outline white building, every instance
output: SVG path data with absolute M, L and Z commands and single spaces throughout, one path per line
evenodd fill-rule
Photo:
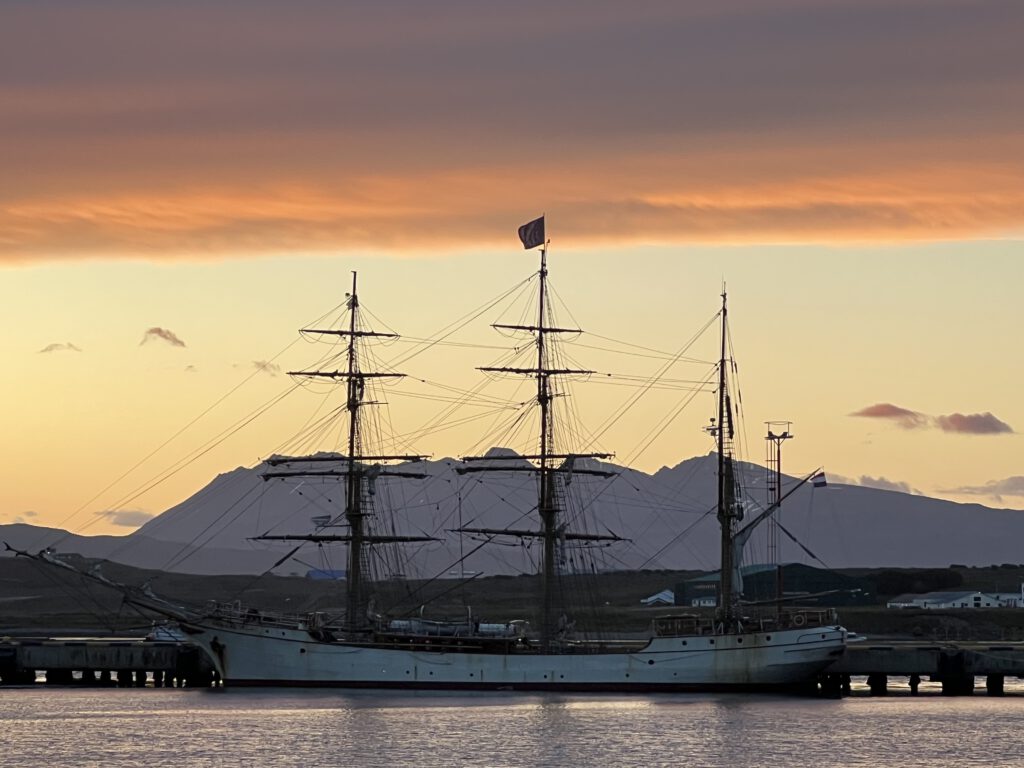
M 909 594 L 901 595 L 887 602 L 887 608 L 953 609 L 988 608 L 1013 608 L 1024 607 L 1021 593 L 985 593 L 977 591 L 961 591 L 957 592 L 934 592 L 923 594 Z
M 674 605 L 675 599 L 674 591 L 667 589 L 653 595 L 640 600 L 641 604 L 647 606 L 670 605 Z

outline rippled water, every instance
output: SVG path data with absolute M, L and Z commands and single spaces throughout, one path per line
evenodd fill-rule
M 470 694 L 225 690 L 108 689 L 0 688 L 0 766 L 41 766 L 175 766 L 581 766 L 599 768 L 610 766 L 900 766 L 1024 765 L 1024 697 L 854 697 L 836 700 L 734 695 L 661 695 L 642 697 L 564 695 Z

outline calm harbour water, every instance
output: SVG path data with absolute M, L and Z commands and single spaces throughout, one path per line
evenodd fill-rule
M 0 690 L 0 766 L 143 766 L 147 768 L 209 766 L 601 766 L 892 766 L 1024 765 L 1024 696 L 944 698 L 935 695 L 876 698 L 858 696 L 836 700 L 737 695 L 656 695 L 640 697 L 567 695 L 334 692 L 274 690 L 61 689 L 38 687 Z

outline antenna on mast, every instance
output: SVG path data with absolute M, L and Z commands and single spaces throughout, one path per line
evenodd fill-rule
M 790 432 L 792 421 L 768 421 L 766 440 L 767 453 L 766 468 L 766 508 L 775 507 L 775 513 L 767 520 L 767 546 L 768 562 L 776 566 L 776 598 L 781 599 L 783 595 L 783 572 L 780 558 L 779 537 L 782 496 L 782 445 L 785 441 L 794 437 Z M 776 603 L 780 610 L 782 603 Z

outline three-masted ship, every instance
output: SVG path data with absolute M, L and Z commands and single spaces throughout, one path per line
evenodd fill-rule
M 396 619 L 374 614 L 366 568 L 368 556 L 375 546 L 391 546 L 430 539 L 380 531 L 370 526 L 375 484 L 396 476 L 417 476 L 407 468 L 423 457 L 365 452 L 362 444 L 366 381 L 402 374 L 364 370 L 358 342 L 385 334 L 361 328 L 356 280 L 353 275 L 348 328 L 314 330 L 348 339 L 344 370 L 294 372 L 301 376 L 328 378 L 345 382 L 348 427 L 346 455 L 279 456 L 269 460 L 265 478 L 336 478 L 345 489 L 340 535 L 329 530 L 262 537 L 299 542 L 342 542 L 348 546 L 345 615 L 329 622 L 320 614 L 288 619 L 229 605 L 215 607 L 200 616 L 179 614 L 175 617 L 191 641 L 205 649 L 225 684 L 237 686 L 328 686 L 384 688 L 621 691 L 758 690 L 787 688 L 810 680 L 843 653 L 847 633 L 829 610 L 777 610 L 760 617 L 747 615 L 742 606 L 739 570 L 743 545 L 753 527 L 772 513 L 771 507 L 745 523 L 732 457 L 733 411 L 729 395 L 726 296 L 722 296 L 721 321 L 722 343 L 718 366 L 717 413 L 709 430 L 716 442 L 718 466 L 718 519 L 721 530 L 721 565 L 719 595 L 715 615 L 677 614 L 655 618 L 649 637 L 640 641 L 578 639 L 560 595 L 559 549 L 567 542 L 615 542 L 617 534 L 571 531 L 562 510 L 562 495 L 575 474 L 609 475 L 596 461 L 608 455 L 569 452 L 554 445 L 554 381 L 588 371 L 560 366 L 550 353 L 553 336 L 579 330 L 557 327 L 548 308 L 547 245 L 539 219 L 523 245 L 541 248 L 536 321 L 497 327 L 532 335 L 537 353 L 529 365 L 483 368 L 490 372 L 534 379 L 540 426 L 537 452 L 508 462 L 500 456 L 466 457 L 460 472 L 529 472 L 537 478 L 536 528 L 459 528 L 458 534 L 507 535 L 537 541 L 541 590 L 538 627 L 529 628 L 521 621 L 494 623 L 433 621 L 421 617 Z

